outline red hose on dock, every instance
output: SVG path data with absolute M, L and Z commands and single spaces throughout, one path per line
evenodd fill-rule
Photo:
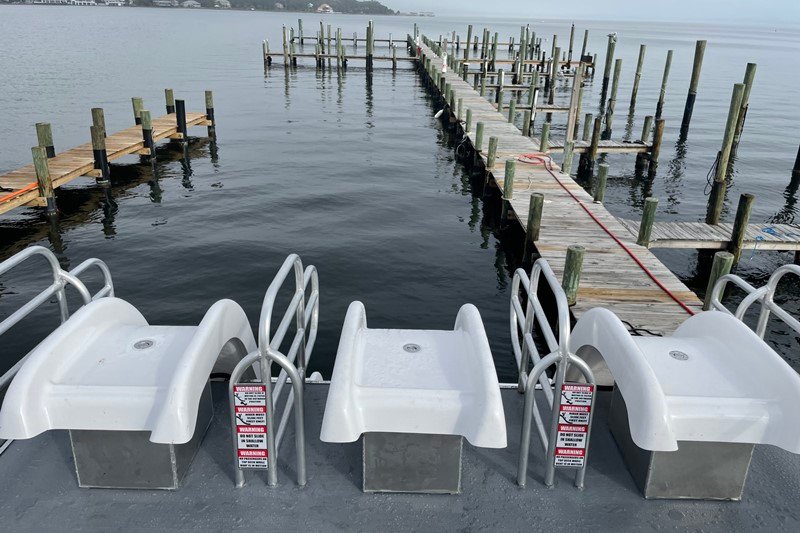
M 516 159 L 520 162 L 535 165 L 541 165 L 556 181 L 609 236 L 623 249 L 657 286 L 688 313 L 693 315 L 697 314 L 667 288 L 641 261 L 626 244 L 621 241 L 602 221 L 598 219 L 578 197 L 570 191 L 551 169 L 550 167 L 552 160 L 549 155 L 539 152 L 522 154 Z

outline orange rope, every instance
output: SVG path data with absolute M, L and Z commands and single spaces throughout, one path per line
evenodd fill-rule
M 4 203 L 13 199 L 37 187 L 39 185 L 36 183 L 32 183 L 20 189 L 12 192 L 1 197 L 0 198 L 0 203 Z

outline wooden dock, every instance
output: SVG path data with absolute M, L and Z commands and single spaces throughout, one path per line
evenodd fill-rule
M 516 160 L 512 195 L 508 203 L 516 219 L 525 228 L 533 193 L 544 193 L 544 204 L 539 235 L 534 247 L 549 263 L 558 276 L 563 276 L 568 246 L 579 245 L 586 249 L 576 303 L 571 309 L 576 319 L 593 307 L 605 307 L 614 312 L 633 330 L 667 335 L 691 315 L 638 266 L 634 260 L 581 206 L 578 201 L 629 249 L 678 300 L 692 311 L 700 311 L 703 302 L 645 247 L 637 245 L 630 231 L 601 204 L 594 203 L 592 197 L 553 162 L 552 167 L 555 177 L 542 165 L 525 164 L 517 160 L 520 155 L 540 151 L 536 140 L 527 137 L 489 102 L 459 76 L 449 69 L 443 76 L 454 92 L 453 99 L 462 101 L 462 110 L 471 112 L 471 129 L 466 135 L 475 147 L 477 123 L 483 123 L 482 150 L 476 153 L 483 165 L 490 165 L 486 149 L 489 137 L 496 137 L 498 141 L 494 166 L 487 168 L 488 177 L 495 181 L 501 190 L 505 188 L 504 171 L 506 160 Z M 422 64 L 428 57 L 441 73 L 442 61 L 427 45 L 422 45 Z
M 721 223 L 717 225 L 695 222 L 654 222 L 648 248 L 698 249 L 723 250 L 729 249 L 734 223 Z M 748 224 L 742 245 L 742 249 L 752 250 L 791 251 L 800 251 L 800 226 L 785 224 Z M 619 221 L 634 237 L 638 235 L 641 221 L 621 219 Z
M 37 172 L 33 163 L 0 176 L 0 215 L 24 205 L 45 205 L 37 179 Z M 65 151 L 47 159 L 47 165 L 53 190 L 83 176 L 98 177 L 92 143 L 87 143 Z M 145 145 L 142 125 L 137 125 L 105 137 L 105 146 L 108 162 L 132 154 L 150 155 L 150 150 Z M 152 138 L 154 142 L 166 138 L 182 138 L 175 113 L 171 113 L 159 118 L 152 119 Z M 208 117 L 206 113 L 186 113 L 186 126 L 212 126 L 213 122 Z

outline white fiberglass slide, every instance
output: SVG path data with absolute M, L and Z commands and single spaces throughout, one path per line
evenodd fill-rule
M 344 322 L 323 420 L 321 440 L 327 442 L 354 442 L 365 432 L 387 432 L 461 435 L 477 447 L 502 448 L 506 447 L 506 427 L 499 385 L 487 337 L 477 308 L 470 304 L 462 306 L 456 318 L 454 329 L 445 331 L 431 330 L 367 329 L 366 312 L 362 303 L 356 301 L 350 305 Z

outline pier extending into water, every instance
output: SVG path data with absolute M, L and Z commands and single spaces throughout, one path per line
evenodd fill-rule
M 57 153 L 50 124 L 41 122 L 36 125 L 39 146 L 32 148 L 33 163 L 0 176 L 0 216 L 22 206 L 45 206 L 47 214 L 55 214 L 57 210 L 55 195 L 56 189 L 84 176 L 94 177 L 100 185 L 108 185 L 110 174 L 109 162 L 127 155 L 136 154 L 149 158 L 154 157 L 155 142 L 166 138 L 186 141 L 189 126 L 207 126 L 209 136 L 215 136 L 214 105 L 212 91 L 205 91 L 206 111 L 202 113 L 186 112 L 185 100 L 175 100 L 172 89 L 166 89 L 165 94 L 167 115 L 152 119 L 150 112 L 145 109 L 141 98 L 132 98 L 133 114 L 136 125 L 110 135 L 106 134 L 104 113 L 101 108 L 92 108 L 91 142 Z

